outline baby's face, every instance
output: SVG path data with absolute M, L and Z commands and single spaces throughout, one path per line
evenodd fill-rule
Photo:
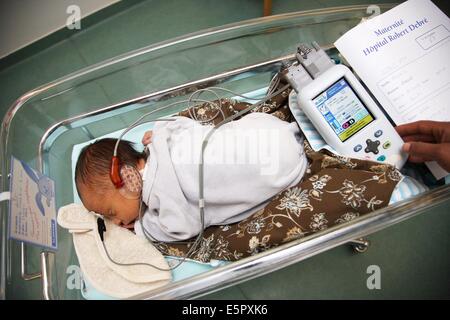
M 82 187 L 80 190 L 83 204 L 89 211 L 93 211 L 109 219 L 117 225 L 128 228 L 132 228 L 134 221 L 139 217 L 139 203 L 140 199 L 128 199 L 123 197 L 118 190 L 112 189 L 102 194 Z

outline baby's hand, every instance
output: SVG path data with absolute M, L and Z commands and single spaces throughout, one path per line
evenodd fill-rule
M 151 144 L 152 136 L 152 131 L 146 131 L 142 139 L 142 144 L 145 146 L 149 144 L 150 142 Z

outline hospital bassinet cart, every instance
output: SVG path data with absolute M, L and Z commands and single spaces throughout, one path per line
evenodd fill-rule
M 284 59 L 292 59 L 298 43 L 316 41 L 331 54 L 335 54 L 334 41 L 369 15 L 366 5 L 359 5 L 298 12 L 255 19 L 206 30 L 159 43 L 128 53 L 86 68 L 26 93 L 11 106 L 3 121 L 1 131 L 1 191 L 9 191 L 9 174 L 11 154 L 55 180 L 56 188 L 57 208 L 74 201 L 71 153 L 73 146 L 124 128 L 150 109 L 183 99 L 197 89 L 212 86 L 220 86 L 242 94 L 266 87 Z M 437 223 L 436 206 L 445 211 L 450 204 L 450 185 L 441 185 L 420 195 L 363 216 L 345 225 L 334 227 L 190 278 L 138 295 L 137 299 L 153 299 L 194 298 L 270 273 L 351 241 L 360 252 L 365 250 L 367 243 L 358 239 L 403 221 L 419 214 L 427 215 L 431 225 Z M 54 252 L 7 238 L 8 214 L 8 202 L 1 202 L 1 259 L 0 298 L 47 299 L 81 299 L 80 290 L 72 290 L 67 287 L 68 266 L 78 264 L 71 237 L 67 230 L 58 228 L 58 250 Z M 185 105 L 178 105 L 159 113 L 157 117 L 166 116 L 184 109 Z M 435 250 L 441 250 L 444 257 L 448 255 L 448 248 L 442 248 L 436 240 Z M 377 247 L 368 250 L 364 255 L 390 249 Z M 386 4 L 380 6 L 382 13 L 394 6 Z M 352 281 L 350 274 L 344 273 L 348 281 Z M 352 256 L 339 258 L 352 260 Z

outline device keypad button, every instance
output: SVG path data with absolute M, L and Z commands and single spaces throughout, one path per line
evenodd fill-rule
M 391 142 L 389 140 L 387 141 L 383 144 L 383 148 L 386 149 L 387 149 L 391 146 Z
M 377 160 L 378 161 L 382 162 L 386 160 L 386 156 L 382 155 L 378 157 Z
M 380 141 L 378 140 L 373 141 L 369 139 L 366 140 L 367 147 L 366 145 L 365 152 L 367 153 L 371 152 L 375 154 L 379 154 L 378 147 L 380 145 Z
M 361 144 L 359 144 L 355 146 L 353 150 L 356 152 L 358 152 L 363 149 L 362 148 Z
M 383 131 L 381 130 L 377 130 L 374 134 L 375 137 L 378 138 L 383 134 Z

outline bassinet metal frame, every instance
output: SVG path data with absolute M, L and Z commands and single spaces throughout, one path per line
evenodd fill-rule
M 347 243 L 403 221 L 441 204 L 449 199 L 450 184 L 429 191 L 417 196 L 363 216 L 343 226 L 336 226 L 301 239 L 290 242 L 254 256 L 249 257 L 200 275 L 162 287 L 134 297 L 138 299 L 156 299 L 189 298 L 197 297 L 268 273 L 283 268 L 340 245 Z M 160 101 L 189 93 L 199 88 L 213 86 L 250 72 L 275 72 L 279 69 L 281 61 L 294 58 L 293 54 L 228 71 L 206 78 L 190 82 L 112 105 L 59 122 L 50 127 L 42 137 L 37 151 L 38 157 L 38 169 L 43 173 L 45 169 L 45 157 L 51 145 L 48 140 L 54 141 L 57 136 L 77 125 L 77 121 L 102 114 L 134 104 L 147 103 L 151 101 Z M 81 70 L 66 77 L 33 90 L 19 98 L 12 106 L 3 120 L 1 133 L 7 144 L 10 124 L 17 112 L 31 98 L 60 84 L 127 59 L 192 39 L 264 22 L 268 20 L 281 20 L 286 18 L 329 13 L 360 11 L 367 6 L 350 6 L 334 8 L 304 11 L 256 19 L 189 35 L 147 47 Z M 54 252 L 42 251 L 40 255 L 41 271 L 32 273 L 27 272 L 26 245 L 21 242 L 21 278 L 27 282 L 41 278 L 43 299 L 55 299 L 52 280 L 53 276 Z M 394 5 L 387 4 L 380 7 L 389 8 Z M 332 49 L 333 45 L 328 45 L 327 49 Z M 8 149 L 6 144 L 2 150 Z M 63 94 L 66 90 L 56 94 Z M 5 258 L 5 251 L 1 254 Z M 1 263 L 6 263 L 4 258 Z

